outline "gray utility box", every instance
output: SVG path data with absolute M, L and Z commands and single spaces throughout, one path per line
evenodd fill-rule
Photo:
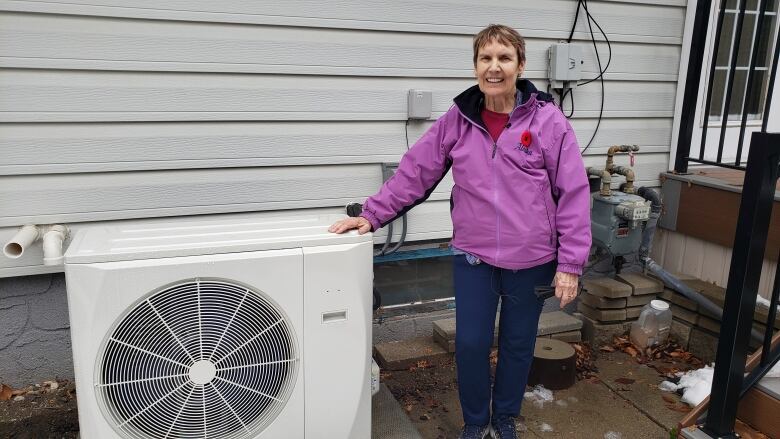
M 581 77 L 581 66 L 583 62 L 582 50 L 578 45 L 566 43 L 557 43 L 551 45 L 548 49 L 548 56 L 549 60 L 548 69 L 548 75 L 552 89 L 563 89 L 565 83 L 567 88 L 574 88 Z
M 591 221 L 593 243 L 615 256 L 627 255 L 636 252 L 640 247 L 643 229 L 642 225 L 649 219 L 650 205 L 642 197 L 617 191 L 613 191 L 611 196 L 606 197 L 598 193 L 593 194 Z

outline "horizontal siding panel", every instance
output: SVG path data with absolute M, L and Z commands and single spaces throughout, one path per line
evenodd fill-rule
M 91 124 L 6 124 L 1 128 L 0 151 L 4 161 L 0 165 L 0 175 L 122 171 L 235 167 L 314 165 L 397 162 L 407 149 L 403 122 L 370 122 L 356 123 L 334 122 L 283 122 L 189 123 L 185 122 L 140 125 L 131 123 Z M 604 154 L 609 144 L 636 144 L 643 148 L 639 154 L 668 151 L 671 132 L 671 119 L 647 119 L 639 123 L 633 119 L 607 119 L 602 122 L 593 146 L 588 149 L 588 154 Z M 573 127 L 583 149 L 595 129 L 596 120 L 573 120 Z M 410 122 L 409 137 L 413 143 L 433 122 Z
M 433 36 L 423 39 L 419 35 L 394 32 L 348 31 L 325 29 L 294 29 L 277 27 L 222 24 L 188 23 L 32 14 L 0 13 L 0 66 L 20 68 L 78 69 L 150 71 L 376 76 L 447 77 L 473 78 L 471 37 L 451 35 Z M 612 80 L 674 81 L 678 72 L 680 48 L 673 46 L 616 43 L 612 45 L 613 59 L 605 79 Z M 544 79 L 547 75 L 547 48 L 558 40 L 528 39 L 526 77 Z M 598 69 L 592 45 L 581 44 L 584 53 L 583 78 L 597 76 Z M 601 54 L 607 53 L 607 44 L 599 44 Z
M 311 166 L 268 168 L 251 168 L 54 175 L 12 176 L 0 177 L 0 226 L 22 225 L 28 223 L 76 222 L 183 215 L 343 206 L 352 201 L 361 200 L 377 191 L 382 182 L 380 165 L 343 165 L 339 166 Z M 430 199 L 448 199 L 453 179 L 447 175 Z
M 527 37 L 560 39 L 568 36 L 576 3 L 570 0 L 548 0 L 544 2 L 503 0 L 475 3 L 468 0 L 431 2 L 404 1 L 392 2 L 352 0 L 320 3 L 303 0 L 280 2 L 253 2 L 242 0 L 215 2 L 204 0 L 170 0 L 166 1 L 138 0 L 129 5 L 127 1 L 109 0 L 84 2 L 78 1 L 55 1 L 41 2 L 17 0 L 2 0 L 0 10 L 111 17 L 204 22 L 224 22 L 281 26 L 377 30 L 472 35 L 489 23 L 495 21 L 495 9 L 501 10 L 506 24 L 521 30 Z M 589 3 L 589 9 L 608 33 L 611 41 L 627 41 L 674 44 L 681 44 L 686 9 L 677 3 L 672 6 L 648 3 L 595 2 Z M 575 38 L 586 39 L 590 37 L 585 20 L 580 20 L 575 29 Z
M 380 165 L 339 165 L 335 166 L 315 166 L 135 172 L 56 175 L 12 176 L 0 177 L 0 227 L 35 223 L 76 222 L 200 214 L 342 206 L 375 193 L 382 183 Z M 637 185 L 657 185 L 659 174 L 667 170 L 668 158 L 667 154 L 645 154 L 636 164 Z M 449 173 L 431 196 L 430 200 L 448 200 L 453 181 Z M 604 162 L 601 157 L 585 157 L 586 166 L 603 167 Z M 618 157 L 616 162 L 627 165 L 627 157 Z M 612 179 L 616 186 L 623 179 L 619 177 Z
M 450 107 L 452 97 L 473 84 L 473 80 L 414 78 L 365 78 L 359 81 L 344 77 L 302 77 L 228 74 L 91 72 L 75 71 L 1 70 L 0 83 L 5 84 L 5 92 L 0 95 L 0 122 L 60 121 L 243 120 L 310 120 L 318 116 L 325 120 L 378 120 L 406 119 L 406 94 L 409 89 L 427 89 L 433 92 L 433 112 L 440 115 Z M 607 82 L 604 106 L 605 117 L 621 115 L 625 117 L 671 117 L 674 107 L 676 83 Z M 578 114 L 585 117 L 597 115 L 601 100 L 600 87 L 579 87 L 574 92 Z M 538 84 L 544 90 L 544 81 Z

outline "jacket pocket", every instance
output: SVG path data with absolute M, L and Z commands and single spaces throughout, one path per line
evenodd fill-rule
M 545 210 L 548 229 L 549 242 L 551 246 L 555 244 L 555 236 L 556 232 L 553 226 L 553 218 L 551 214 L 553 211 L 550 201 L 548 201 L 548 197 L 544 190 L 537 184 L 535 184 L 544 205 Z

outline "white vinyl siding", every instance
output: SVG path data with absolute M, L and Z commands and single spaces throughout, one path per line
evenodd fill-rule
M 527 39 L 526 76 L 544 91 L 546 87 L 546 47 L 568 35 L 574 15 L 576 0 L 523 1 L 294 1 L 280 2 L 180 0 L 86 1 L 48 1 L 0 0 L 0 179 L 0 237 L 5 241 L 17 226 L 27 223 L 71 223 L 243 212 L 283 213 L 341 211 L 347 202 L 364 200 L 381 186 L 381 162 L 397 162 L 405 150 L 406 91 L 413 88 L 433 91 L 433 118 L 449 109 L 452 98 L 473 83 L 471 36 L 489 23 L 502 22 L 517 28 Z M 605 149 L 614 144 L 639 144 L 636 166 L 639 185 L 657 185 L 659 173 L 667 170 L 686 2 L 682 0 L 590 1 L 590 10 L 610 37 L 614 57 L 607 74 L 604 119 L 584 161 L 590 166 L 603 166 Z M 451 233 L 448 198 L 452 182 L 447 176 L 428 201 L 410 213 L 408 241 L 447 238 Z M 576 110 L 572 124 L 583 147 L 591 137 L 599 111 L 600 86 L 594 83 L 575 90 Z M 582 16 L 573 37 L 585 53 L 584 80 L 597 74 L 595 57 Z M 0 258 L 0 277 L 31 270 L 41 262 L 33 253 L 15 261 Z M 433 121 L 409 123 L 409 141 L 415 141 Z M 602 61 L 606 58 L 606 43 L 600 42 Z

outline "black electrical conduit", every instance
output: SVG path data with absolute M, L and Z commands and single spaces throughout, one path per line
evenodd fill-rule
M 640 259 L 644 265 L 645 270 L 653 273 L 668 287 L 678 292 L 687 298 L 695 302 L 709 313 L 721 320 L 724 311 L 705 296 L 689 287 L 662 267 L 649 257 L 652 246 L 653 237 L 656 229 L 657 222 L 660 216 L 661 208 L 661 201 L 659 195 L 655 190 L 641 186 L 636 194 L 651 202 L 651 213 L 642 235 L 642 241 L 640 246 L 639 255 Z M 756 340 L 763 342 L 765 336 L 755 329 L 751 329 L 751 336 Z

